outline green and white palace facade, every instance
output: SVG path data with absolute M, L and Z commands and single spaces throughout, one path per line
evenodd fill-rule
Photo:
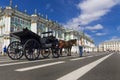
M 1 53 L 3 51 L 3 47 L 5 46 L 7 47 L 10 43 L 11 42 L 16 39 L 10 37 L 10 33 L 16 31 L 22 30 L 22 29 L 27 27 L 30 30 L 39 35 L 41 35 L 42 32 L 47 31 L 52 31 L 55 33 L 52 35 L 56 36 L 56 38 L 64 40 L 77 39 L 79 40 L 81 35 L 83 34 L 79 32 L 74 30 L 66 29 L 61 25 L 54 21 L 50 20 L 48 20 L 47 15 L 44 19 L 43 16 L 37 14 L 37 12 L 35 9 L 35 13 L 31 15 L 27 14 L 26 9 L 24 12 L 20 11 L 16 8 L 10 7 L 11 6 L 6 6 L 4 9 L 0 7 L 0 49 Z M 94 41 L 85 35 L 84 35 L 83 39 L 84 47 L 84 51 L 94 51 L 94 46 L 95 48 Z M 75 51 L 75 49 L 72 50 Z

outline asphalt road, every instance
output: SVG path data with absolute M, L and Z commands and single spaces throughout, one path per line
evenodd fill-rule
M 97 53 L 91 54 L 90 52 L 90 54 L 83 57 L 74 56 L 68 57 L 62 57 L 55 59 L 57 58 L 52 58 L 33 61 L 27 61 L 26 59 L 18 60 L 15 61 L 11 60 L 6 56 L 0 56 L 0 80 L 120 80 L 120 53 Z

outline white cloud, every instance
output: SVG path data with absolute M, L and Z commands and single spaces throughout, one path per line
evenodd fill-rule
M 116 36 L 114 36 L 110 39 L 105 41 L 105 42 L 110 41 L 119 41 L 120 39 L 120 37 Z
M 86 0 L 81 3 L 79 3 L 78 7 L 81 9 L 82 13 L 80 16 L 81 22 L 81 24 L 84 24 L 82 25 L 87 24 L 93 21 L 100 19 L 100 17 L 105 15 L 105 13 L 106 15 L 108 11 L 109 12 L 111 8 L 115 5 L 117 5 L 115 4 L 117 3 L 112 0 L 103 0 L 105 1 L 99 0 Z
M 98 31 L 93 31 L 95 30 L 91 31 L 91 32 L 96 33 Z
M 72 27 L 75 29 L 77 28 L 78 30 L 77 26 L 78 28 L 78 25 L 86 25 L 94 21 L 98 20 L 103 16 L 107 14 L 109 11 L 110 13 L 111 8 L 120 3 L 120 0 L 103 0 L 105 1 L 101 0 L 84 0 L 84 1 L 79 3 L 77 6 L 81 11 L 81 14 L 78 14 L 80 15 L 76 17 L 69 20 L 65 25 L 65 27 L 69 27 L 67 28 Z
M 90 38 L 92 38 L 92 36 L 86 33 L 84 34 Z
M 46 10 L 49 10 L 50 12 L 54 12 L 54 10 L 55 9 L 51 8 L 51 4 L 47 3 L 49 4 L 46 4 Z
M 51 7 L 50 12 L 54 12 L 54 8 L 53 10 Z
M 106 35 L 106 33 L 96 33 L 96 36 L 102 36 Z
M 115 0 L 116 3 L 120 4 L 120 0 Z
M 120 32 L 120 26 L 118 26 L 117 29 L 118 32 Z
M 51 6 L 52 5 L 48 3 L 47 5 L 46 3 L 46 9 L 49 9 Z
M 89 26 L 85 27 L 85 29 L 93 31 L 98 30 L 104 29 L 102 28 L 104 27 L 100 24 L 98 24 L 94 26 Z
M 116 40 L 120 40 L 120 37 L 114 36 L 109 40 L 113 40 L 111 41 Z

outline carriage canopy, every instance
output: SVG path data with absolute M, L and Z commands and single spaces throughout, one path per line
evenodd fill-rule
M 21 31 L 13 32 L 9 34 L 11 35 L 9 36 L 14 37 L 22 41 L 25 41 L 29 39 L 34 39 L 38 41 L 38 43 L 40 38 L 42 38 L 37 34 L 31 31 L 26 28 Z

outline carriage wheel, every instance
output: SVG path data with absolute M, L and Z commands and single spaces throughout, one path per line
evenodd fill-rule
M 58 58 L 60 56 L 59 53 L 59 49 L 57 48 L 52 48 L 52 54 L 54 58 Z
M 13 60 L 16 60 L 22 58 L 23 54 L 23 48 L 20 42 L 19 41 L 15 41 L 11 43 L 10 43 L 7 49 L 7 53 L 9 57 Z
M 50 54 L 50 49 L 44 49 L 41 51 L 41 55 L 45 58 L 49 58 L 48 57 Z
M 29 60 L 35 60 L 39 58 L 40 52 L 40 46 L 39 42 L 33 39 L 29 39 L 25 44 L 24 47 L 25 57 Z

